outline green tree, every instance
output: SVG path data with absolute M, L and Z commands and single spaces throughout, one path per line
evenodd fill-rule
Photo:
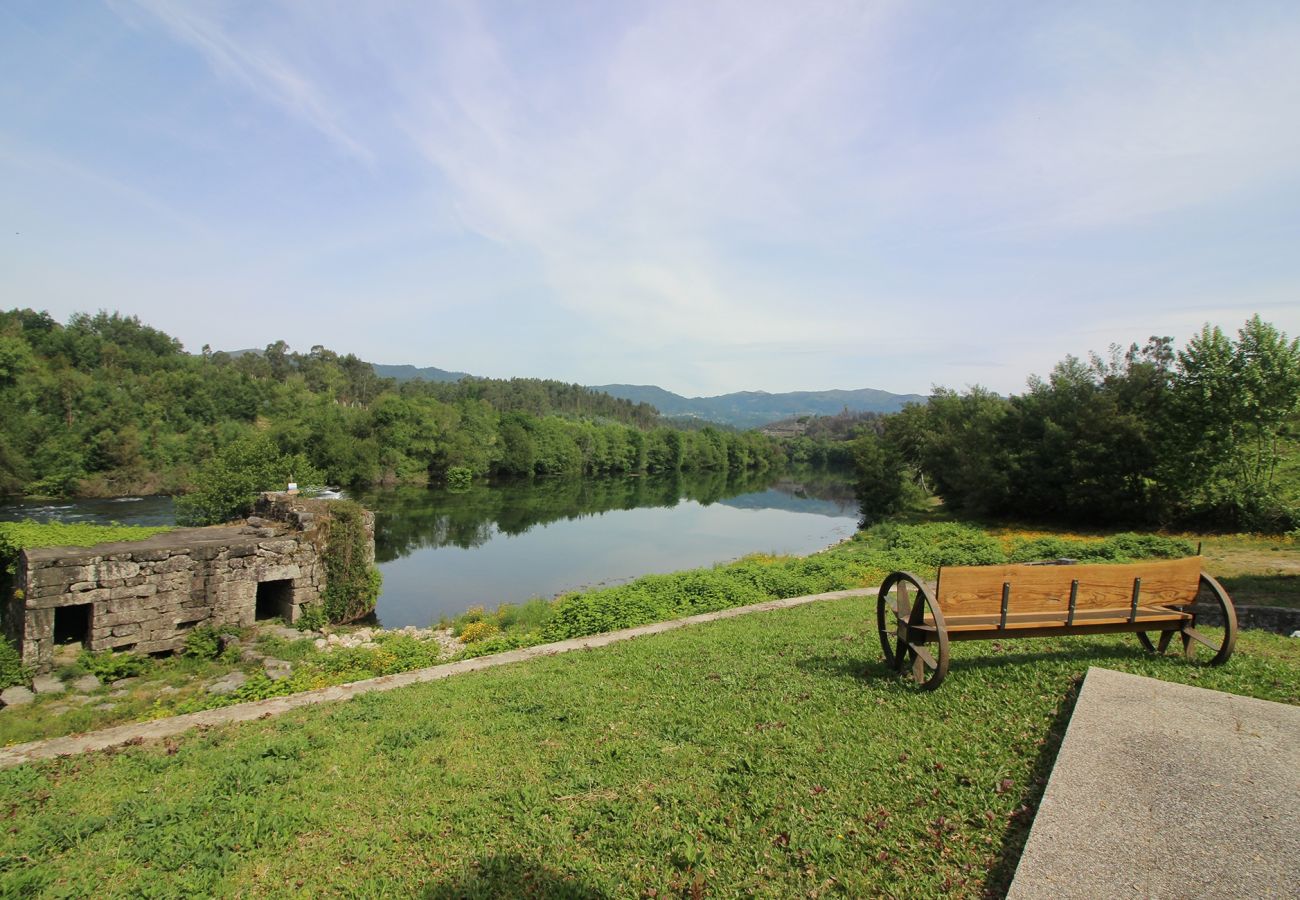
M 233 520 L 248 514 L 259 492 L 284 488 L 293 479 L 305 485 L 319 481 L 319 474 L 302 454 L 284 454 L 265 434 L 241 439 L 224 446 L 195 476 L 195 489 L 177 500 L 177 520 L 184 525 L 209 525 Z

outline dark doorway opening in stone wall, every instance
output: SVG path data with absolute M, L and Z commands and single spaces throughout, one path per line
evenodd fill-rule
M 87 647 L 91 629 L 92 604 L 78 604 L 56 607 L 54 613 L 54 641 L 55 645 L 80 644 Z
M 279 617 L 290 621 L 293 599 L 293 583 L 291 579 L 259 582 L 257 586 L 256 597 L 255 619 L 259 621 Z

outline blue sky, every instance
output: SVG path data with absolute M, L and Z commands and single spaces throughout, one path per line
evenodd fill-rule
M 548 3 L 225 2 L 118 0 L 102 4 L 9 1 L 0 7 L 0 305 L 45 308 L 62 320 L 75 310 L 120 309 L 181 338 L 189 349 L 321 344 L 379 362 L 431 365 L 493 376 L 543 376 L 584 383 L 655 383 L 684 394 L 875 387 L 906 393 L 978 383 L 1010 393 L 1063 357 L 1165 333 L 1182 342 L 1206 321 L 1234 331 L 1254 311 L 1295 336 L 1300 320 L 1300 3 L 1250 3 L 596 2 Z

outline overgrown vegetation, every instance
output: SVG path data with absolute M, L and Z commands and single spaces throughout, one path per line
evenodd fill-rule
M 330 504 L 328 517 L 324 522 L 324 542 L 323 559 L 326 571 L 326 587 L 322 596 L 322 610 L 325 621 L 337 624 L 352 622 L 373 612 L 382 582 L 379 570 L 369 562 L 367 551 L 368 543 L 361 506 L 353 501 L 337 500 Z
M 14 642 L 0 634 L 0 690 L 17 685 L 24 685 L 30 683 L 32 672 L 22 664 L 21 655 Z
M 17 557 L 22 550 L 49 547 L 87 547 L 102 543 L 115 542 L 137 541 L 172 530 L 168 527 L 49 523 L 40 523 L 28 520 L 20 522 L 0 522 L 0 570 L 12 575 Z
M 328 483 L 352 485 L 411 483 L 445 480 L 457 485 L 488 476 L 533 476 L 764 468 L 781 458 L 775 442 L 760 435 L 709 428 L 687 431 L 667 427 L 652 406 L 625 401 L 576 385 L 532 379 L 467 379 L 455 384 L 379 379 L 368 362 L 319 347 L 296 354 L 281 340 L 259 352 L 186 354 L 177 340 L 132 318 L 113 313 L 76 314 L 63 326 L 44 312 L 17 309 L 0 313 L 0 494 L 115 496 L 127 493 L 178 493 L 198 488 L 192 512 L 205 522 L 228 516 L 249 492 L 283 483 L 291 473 L 302 483 L 310 481 L 303 459 Z M 261 473 L 230 488 L 216 475 L 196 473 L 211 460 L 211 472 Z
M 1300 343 L 1255 316 L 1245 323 L 1234 340 L 1208 325 L 1177 353 L 1170 338 L 1152 337 L 1144 347 L 1113 348 L 1107 357 L 1094 356 L 1089 363 L 1068 356 L 1046 379 L 1032 377 L 1026 393 L 1006 399 L 976 386 L 962 394 L 938 388 L 927 404 L 913 406 L 885 419 L 879 432 L 862 433 L 857 450 L 865 512 L 870 519 L 905 507 L 902 481 L 936 492 L 951 510 L 969 515 L 1090 523 L 1155 523 L 1279 533 L 1300 525 L 1300 482 L 1291 483 L 1300 424 Z
M 853 599 L 746 617 L 300 711 L 272 720 L 191 733 L 165 742 L 0 771 L 5 828 L 0 837 L 0 894 L 20 896 L 236 895 L 553 896 L 882 896 L 1000 896 L 1008 885 L 1058 747 L 1080 679 L 1090 664 L 1287 703 L 1300 702 L 1300 643 L 1280 636 L 1245 631 L 1229 666 L 1211 670 L 1143 653 L 1131 635 L 956 644 L 951 681 L 937 694 L 921 694 L 882 669 L 869 599 Z

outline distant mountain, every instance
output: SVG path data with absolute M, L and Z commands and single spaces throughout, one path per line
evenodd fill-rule
M 711 397 L 687 398 L 656 386 L 612 384 L 591 387 L 616 397 L 652 404 L 665 416 L 688 416 L 743 428 L 751 428 L 800 415 L 834 415 L 846 409 L 855 412 L 897 412 L 909 403 L 924 403 L 927 397 L 914 394 L 896 394 L 876 389 L 836 390 L 809 392 L 770 393 L 746 391 Z
M 468 377 L 468 373 L 444 370 L 434 367 L 428 367 L 418 368 L 412 365 L 395 365 L 371 364 L 377 376 L 384 378 L 392 378 L 400 382 L 415 380 L 423 380 L 435 382 L 456 382 L 463 378 Z

